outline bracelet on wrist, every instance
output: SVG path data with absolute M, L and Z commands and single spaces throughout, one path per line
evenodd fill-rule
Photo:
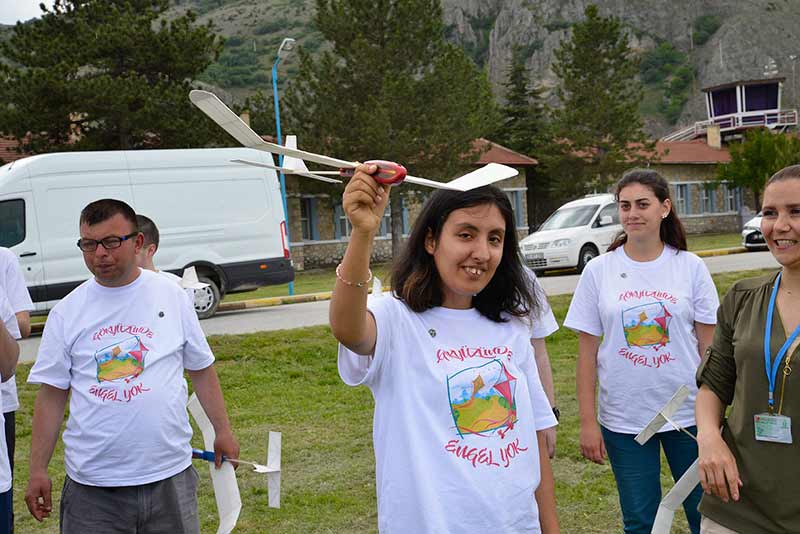
M 368 277 L 366 281 L 358 282 L 353 282 L 345 279 L 341 276 L 340 272 L 342 264 L 341 263 L 337 265 L 335 270 L 336 278 L 346 285 L 353 287 L 357 287 L 361 288 L 365 286 L 371 281 L 373 277 L 372 273 L 370 269 L 368 269 Z

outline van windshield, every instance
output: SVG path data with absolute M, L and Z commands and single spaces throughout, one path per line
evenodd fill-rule
M 538 231 L 578 227 L 588 225 L 599 206 L 598 204 L 588 205 L 559 209 L 550 216 L 540 227 Z

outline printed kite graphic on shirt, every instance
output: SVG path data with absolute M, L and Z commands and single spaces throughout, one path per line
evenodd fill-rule
M 669 327 L 672 317 L 663 301 L 653 303 L 650 303 L 623 310 L 622 316 L 625 338 L 629 347 L 651 347 L 657 350 L 669 343 Z
M 149 350 L 142 342 L 138 336 L 132 336 L 97 351 L 94 356 L 97 366 L 97 382 L 110 382 L 122 380 L 128 382 L 141 374 L 145 367 L 145 358 Z
M 511 374 L 500 360 L 493 360 L 480 366 L 465 369 L 447 377 L 448 395 L 451 411 L 457 432 L 462 437 L 467 434 L 490 435 L 496 432 L 503 438 L 506 431 L 513 429 L 517 420 L 515 396 L 517 378 Z

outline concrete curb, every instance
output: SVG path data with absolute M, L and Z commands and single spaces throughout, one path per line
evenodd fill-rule
M 747 248 L 742 246 L 736 247 L 722 249 L 718 249 L 699 251 L 695 252 L 696 255 L 700 257 L 708 257 L 721 256 L 735 254 L 744 253 L 748 252 Z
M 281 305 L 323 301 L 330 300 L 332 291 L 325 292 L 277 297 L 272 297 L 220 303 L 218 311 L 223 312 L 277 306 Z M 748 250 L 744 247 L 734 247 L 732 248 L 708 250 L 694 252 L 698 257 L 710 257 L 744 253 Z M 33 323 L 31 326 L 31 334 L 41 335 L 44 327 L 44 323 Z M 390 287 L 384 287 L 384 291 L 388 291 Z

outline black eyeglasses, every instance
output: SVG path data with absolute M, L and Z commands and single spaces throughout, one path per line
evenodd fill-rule
M 135 231 L 127 235 L 119 237 L 120 236 L 108 236 L 100 240 L 89 239 L 87 238 L 82 238 L 78 240 L 77 245 L 83 252 L 95 252 L 98 245 L 102 245 L 106 250 L 118 248 L 122 245 L 123 242 L 133 237 L 137 236 L 139 232 Z

